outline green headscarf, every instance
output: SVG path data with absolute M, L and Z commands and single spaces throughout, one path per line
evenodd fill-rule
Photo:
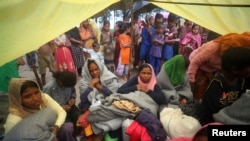
M 166 73 L 170 79 L 171 83 L 175 86 L 179 84 L 183 84 L 184 83 L 185 71 L 185 63 L 184 56 L 182 55 L 177 55 L 175 56 L 169 60 L 164 63 L 164 68 Z

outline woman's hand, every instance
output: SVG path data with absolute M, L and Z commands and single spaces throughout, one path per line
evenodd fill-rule
M 52 133 L 56 136 L 59 130 L 59 126 L 57 125 L 55 125 L 53 129 Z
M 90 88 L 94 88 L 97 83 L 99 83 L 100 79 L 99 81 L 99 78 L 93 78 L 91 81 L 91 83 L 89 85 Z
M 68 103 L 70 106 L 76 105 L 75 104 L 76 101 L 75 98 L 71 98 Z

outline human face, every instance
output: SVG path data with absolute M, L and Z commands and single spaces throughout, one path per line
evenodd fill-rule
M 110 29 L 110 24 L 105 24 L 103 27 L 104 31 L 108 32 Z
M 140 71 L 139 76 L 142 81 L 142 82 L 146 83 L 150 83 L 149 82 L 151 79 L 152 75 L 152 71 L 150 67 L 145 67 L 147 68 L 144 68 Z
M 149 24 L 152 25 L 154 25 L 154 21 L 155 21 L 154 17 L 151 17 L 149 20 Z
M 195 35 L 199 33 L 199 26 L 195 26 L 192 30 L 193 34 L 195 34 Z
M 157 28 L 156 31 L 158 34 L 163 34 L 164 30 L 163 27 L 159 27 L 161 28 Z
M 98 66 L 94 63 L 91 63 L 89 67 L 89 71 L 91 76 L 93 77 L 91 78 L 99 78 L 100 76 L 100 70 Z
M 41 97 L 41 93 L 39 89 L 40 88 L 33 87 L 29 87 L 22 93 L 21 94 L 21 98 L 22 104 L 23 106 L 28 108 L 31 109 L 39 109 L 42 99 Z
M 95 52 L 99 52 L 100 47 L 98 46 L 97 46 L 93 48 Z

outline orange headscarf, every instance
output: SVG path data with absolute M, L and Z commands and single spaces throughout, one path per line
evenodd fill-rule
M 245 47 L 250 48 L 250 32 L 245 32 L 241 34 L 235 33 L 230 33 L 219 37 L 214 40 L 215 42 L 219 42 L 220 44 L 220 53 L 221 55 L 228 49 L 232 47 Z

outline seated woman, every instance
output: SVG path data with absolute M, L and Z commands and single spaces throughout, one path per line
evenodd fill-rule
M 161 89 L 157 83 L 154 71 L 151 65 L 146 63 L 140 66 L 138 70 L 138 74 L 139 75 L 135 76 L 122 85 L 117 91 L 117 93 L 126 94 L 136 91 L 140 91 L 144 92 L 150 96 L 156 103 L 160 105 L 163 104 L 167 104 L 166 99 L 164 96 L 163 91 L 162 93 Z
M 6 141 L 10 136 L 12 140 L 22 140 L 25 138 L 26 140 L 30 139 L 39 140 L 48 140 L 48 134 L 43 136 L 43 132 L 50 132 L 54 134 L 59 136 L 60 132 L 64 132 L 60 129 L 64 122 L 66 117 L 66 113 L 62 107 L 48 95 L 43 93 L 40 89 L 38 84 L 34 81 L 30 79 L 26 78 L 11 78 L 9 86 L 9 114 L 7 118 L 6 122 L 4 126 L 5 130 L 5 135 Z M 22 124 L 22 121 L 26 118 L 31 116 L 38 117 L 37 120 L 31 120 L 24 126 L 15 126 L 18 124 Z M 47 125 L 49 126 L 53 120 L 54 116 L 56 119 L 52 126 L 50 128 L 42 127 Z M 52 109 L 56 114 L 56 116 L 49 111 L 42 111 L 47 108 Z M 34 115 L 38 113 L 38 112 L 42 112 L 41 116 Z M 52 121 L 44 120 L 44 118 L 51 119 Z M 29 134 L 23 134 L 25 130 L 25 132 L 29 131 Z M 53 131 L 50 131 L 52 128 L 53 126 Z M 44 121 L 44 123 L 40 123 L 40 122 Z M 37 125 L 36 129 L 34 125 Z M 38 130 L 42 128 L 44 130 Z M 34 136 L 35 133 L 38 136 Z M 31 129 L 32 126 L 34 129 Z M 12 129 L 14 130 L 12 133 Z M 59 129 L 59 133 L 57 133 Z
M 86 60 L 83 70 L 83 77 L 80 81 L 79 85 L 80 89 L 80 101 L 79 105 L 78 105 L 81 110 L 87 110 L 90 106 L 90 105 L 95 103 L 96 101 L 100 100 L 105 97 L 110 95 L 111 94 L 116 92 L 117 90 L 121 85 L 117 76 L 112 73 L 112 72 L 108 70 L 104 64 L 99 62 L 100 61 L 94 60 L 90 58 Z
M 246 92 L 247 86 L 245 78 L 250 76 L 250 49 L 245 47 L 234 47 L 225 51 L 221 58 L 221 64 L 222 72 L 215 75 L 205 91 L 200 107 L 198 111 L 198 116 L 199 120 L 202 125 L 206 124 L 210 122 L 214 122 L 213 114 L 217 113 L 218 112 L 222 109 L 230 105 L 240 98 L 242 94 Z
M 87 115 L 89 111 L 88 110 L 90 106 L 92 106 L 100 104 L 99 101 L 104 99 L 105 97 L 110 95 L 116 92 L 117 90 L 121 85 L 117 76 L 107 69 L 105 65 L 99 61 L 88 58 L 85 63 L 85 64 L 83 68 L 83 77 L 80 81 L 79 85 L 80 89 L 80 102 L 78 106 L 82 111 L 86 111 L 87 112 L 83 113 Z M 84 130 L 88 129 L 89 125 L 86 125 Z M 87 133 L 90 134 L 91 136 L 91 133 Z M 86 133 L 85 136 L 87 136 Z M 84 116 L 80 117 L 81 118 Z M 87 117 L 86 115 L 85 118 Z
M 186 71 L 189 64 L 189 62 L 187 58 L 186 58 L 182 55 L 177 55 L 172 58 L 164 63 L 159 74 L 157 76 L 157 81 L 161 88 L 166 98 L 166 101 L 170 104 L 174 106 L 175 105 L 176 106 L 180 104 L 185 104 L 189 101 L 193 101 L 193 94 L 192 94 L 190 85 L 188 80 Z

